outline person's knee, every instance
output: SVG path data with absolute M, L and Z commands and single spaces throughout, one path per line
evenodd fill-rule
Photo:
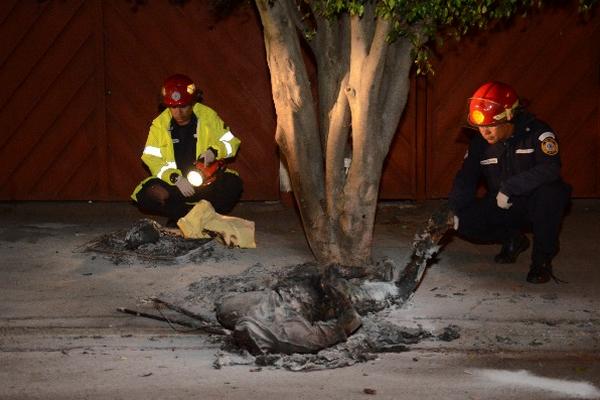
M 479 231 L 479 227 L 475 226 L 473 217 L 469 211 L 472 211 L 468 209 L 456 213 L 455 216 L 456 219 L 455 228 L 456 233 L 461 237 L 467 240 L 476 240 L 478 236 Z
M 149 197 L 155 201 L 161 204 L 165 204 L 166 202 L 169 198 L 169 192 L 164 188 L 158 185 L 152 185 L 147 189 L 146 194 Z
M 554 181 L 556 182 L 547 183 L 540 186 L 536 191 L 537 195 L 557 197 L 565 194 L 568 190 L 568 185 L 567 185 L 561 181 Z
M 225 173 L 223 177 L 225 190 L 233 196 L 231 197 L 235 197 L 239 199 L 243 191 L 243 182 L 239 176 L 235 174 L 231 173 Z
M 456 232 L 458 236 L 468 241 L 478 243 L 495 243 L 503 240 L 507 228 L 505 219 L 502 218 L 504 210 L 500 211 L 490 199 L 479 199 L 468 207 L 466 207 L 456 212 L 458 219 L 458 228 Z
M 243 182 L 239 176 L 235 174 L 231 173 L 225 173 L 222 179 L 221 186 L 219 190 L 221 196 L 221 201 L 219 206 L 220 210 L 219 212 L 229 212 L 237 203 L 241 197 L 243 190 Z
M 170 196 L 169 192 L 163 187 L 157 184 L 151 184 L 142 188 L 136 197 L 138 204 L 143 207 L 147 207 L 164 206 L 167 202 Z
M 567 204 L 571 195 L 571 186 L 561 181 L 555 181 L 541 186 L 537 189 L 534 196 L 535 202 L 538 205 L 542 204 L 547 205 L 552 205 L 559 208 L 564 208 Z
M 238 202 L 244 190 L 244 184 L 241 179 L 238 175 L 226 172 L 223 177 L 223 185 L 221 189 L 226 198 L 233 200 L 234 204 Z

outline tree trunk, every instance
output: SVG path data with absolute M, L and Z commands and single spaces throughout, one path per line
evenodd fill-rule
M 367 2 L 363 17 L 344 16 L 334 20 L 323 19 L 314 11 L 313 27 L 307 27 L 294 0 L 281 0 L 271 3 L 267 0 L 256 0 L 262 21 L 274 102 L 277 115 L 276 140 L 287 163 L 291 182 L 308 242 L 317 260 L 324 265 L 335 263 L 351 266 L 362 266 L 370 263 L 374 222 L 382 167 L 407 99 L 409 84 L 409 73 L 412 62 L 410 43 L 402 38 L 390 44 L 387 39 L 391 26 L 388 21 L 376 18 L 373 5 Z M 313 97 L 309 78 L 302 54 L 299 35 L 309 28 L 315 29 L 315 35 L 308 43 L 316 59 L 319 97 L 317 102 Z M 351 165 L 346 175 L 344 166 L 344 158 L 351 158 Z

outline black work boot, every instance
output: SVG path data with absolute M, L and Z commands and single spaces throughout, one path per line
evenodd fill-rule
M 530 270 L 526 278 L 527 282 L 536 284 L 540 284 L 548 282 L 552 278 L 554 278 L 552 271 L 552 265 L 548 262 L 535 262 L 530 266 Z
M 523 233 L 519 232 L 510 237 L 507 241 L 504 242 L 499 253 L 493 258 L 496 263 L 504 264 L 515 263 L 519 254 L 526 250 L 529 247 L 530 241 Z

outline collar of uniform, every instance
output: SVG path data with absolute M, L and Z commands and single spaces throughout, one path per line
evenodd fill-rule
M 510 139 L 524 135 L 526 135 L 529 130 L 528 128 L 535 119 L 534 115 L 526 111 L 521 111 L 516 114 L 513 124 L 514 124 L 514 129 L 513 134 Z
M 192 113 L 192 115 L 189 123 L 184 126 L 178 126 L 175 121 L 173 117 L 171 119 L 170 124 L 168 129 L 171 134 L 175 128 L 178 127 L 183 128 L 192 125 L 196 128 L 198 119 L 195 113 Z

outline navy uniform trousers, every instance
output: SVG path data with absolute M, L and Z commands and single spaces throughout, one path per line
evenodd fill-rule
M 472 204 L 464 208 L 457 214 L 459 221 L 458 234 L 470 241 L 489 243 L 502 243 L 521 230 L 531 230 L 533 234 L 533 244 L 532 259 L 534 263 L 549 262 L 559 251 L 559 235 L 562 218 L 569 203 L 571 191 L 571 186 L 560 180 L 539 187 L 527 196 L 515 196 L 508 198 L 512 205 L 509 209 L 498 208 L 495 196 L 488 196 L 476 199 Z

